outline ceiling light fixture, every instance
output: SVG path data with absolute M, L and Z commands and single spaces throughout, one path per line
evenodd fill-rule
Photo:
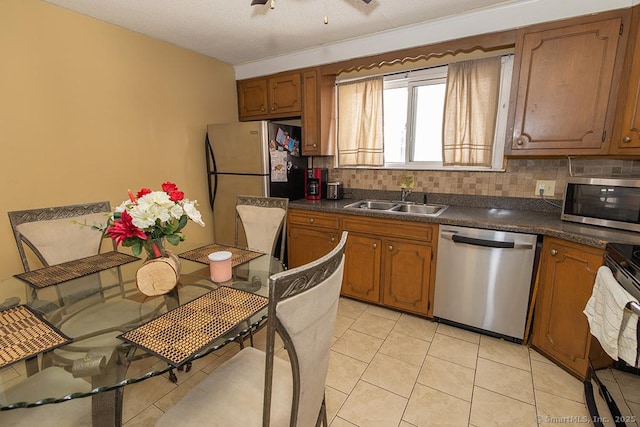
M 264 5 L 270 2 L 270 8 L 273 9 L 274 9 L 275 5 L 275 0 L 252 0 L 251 2 L 251 6 L 260 5 Z M 373 0 L 362 0 L 364 3 L 368 4 Z

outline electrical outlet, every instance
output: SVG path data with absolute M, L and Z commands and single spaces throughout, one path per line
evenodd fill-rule
M 542 195 L 546 197 L 550 197 L 554 195 L 555 191 L 555 187 L 556 181 L 554 180 L 537 180 L 534 195 L 536 196 L 540 196 L 540 190 L 542 190 Z

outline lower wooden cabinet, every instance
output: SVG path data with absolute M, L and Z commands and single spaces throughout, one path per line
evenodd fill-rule
M 340 239 L 339 222 L 337 215 L 289 209 L 287 232 L 288 238 L 288 264 L 289 268 L 297 267 L 317 259 L 325 255 L 333 249 L 338 243 Z
M 414 221 L 366 217 L 344 214 L 333 214 L 295 209 L 289 209 L 288 222 L 289 267 L 295 267 L 314 260 L 330 251 L 337 243 L 342 230 L 349 232 L 345 250 L 345 264 L 342 291 L 343 295 L 364 301 L 426 316 L 432 316 L 433 283 L 435 279 L 435 263 L 437 224 L 426 223 Z
M 580 379 L 585 379 L 589 361 L 589 354 L 599 353 L 597 341 L 591 337 L 588 323 L 583 311 L 591 295 L 596 274 L 603 261 L 603 250 L 550 237 L 544 237 L 540 262 L 540 271 L 538 292 L 536 302 L 531 343 L 533 347 L 562 366 Z
M 382 283 L 382 304 L 404 310 L 430 315 L 431 308 L 429 291 L 431 291 L 432 263 L 435 257 L 432 247 L 428 243 L 407 241 L 396 239 L 389 239 L 384 242 L 383 252 L 385 252 L 384 259 Z
M 350 233 L 345 247 L 345 268 L 342 289 L 342 294 L 348 296 L 375 303 L 380 303 L 381 252 L 381 240 L 375 237 L 357 234 L 358 233 Z

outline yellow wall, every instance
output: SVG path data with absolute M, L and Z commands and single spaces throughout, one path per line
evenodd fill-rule
M 22 271 L 6 211 L 107 200 L 115 207 L 127 197 L 127 189 L 137 190 L 142 187 L 159 189 L 162 182 L 169 180 L 177 183 L 189 199 L 197 199 L 206 225 L 204 229 L 192 223 L 184 229 L 189 239 L 213 238 L 212 216 L 208 205 L 203 142 L 207 123 L 238 120 L 234 72 L 231 66 L 196 53 L 36 0 L 1 0 L 0 5 L 0 141 L 1 153 L 0 180 L 4 188 L 0 211 L 0 279 Z

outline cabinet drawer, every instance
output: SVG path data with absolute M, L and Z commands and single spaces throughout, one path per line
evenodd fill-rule
M 426 241 L 432 241 L 434 232 L 436 225 L 419 222 L 372 218 L 369 217 L 365 218 L 353 216 L 345 216 L 343 219 L 343 230 L 349 231 L 366 233 L 396 237 L 402 237 Z
M 289 210 L 288 219 L 290 224 L 305 225 L 310 225 L 318 227 L 333 229 L 337 230 L 339 227 L 339 217 L 335 215 L 323 213 L 307 211 L 303 211 Z

